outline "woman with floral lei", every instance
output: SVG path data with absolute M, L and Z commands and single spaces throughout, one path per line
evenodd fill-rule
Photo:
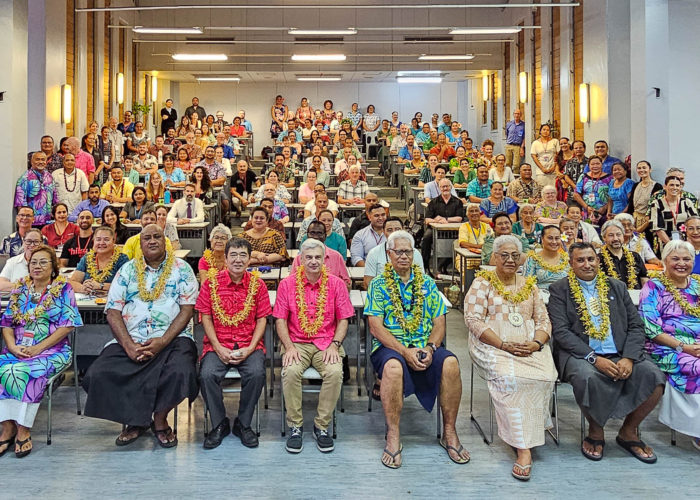
M 542 249 L 538 252 L 535 250 L 530 250 L 527 255 L 527 259 L 524 265 L 523 276 L 534 276 L 537 280 L 537 286 L 541 289 L 547 290 L 550 284 L 558 280 L 567 276 L 569 269 L 569 260 L 568 255 L 564 250 L 562 246 L 562 234 L 559 228 L 554 225 L 548 225 L 542 231 Z
M 78 263 L 76 269 L 70 277 L 70 284 L 76 292 L 101 297 L 106 295 L 117 272 L 129 259 L 126 255 L 121 252 L 121 247 L 115 246 L 115 234 L 112 228 L 107 226 L 100 226 L 94 230 L 93 239 L 93 247 Z
M 482 271 L 474 281 L 464 301 L 465 321 L 470 332 L 469 341 L 471 359 L 482 377 L 486 379 L 495 409 L 499 436 L 507 443 L 516 449 L 517 457 L 511 472 L 516 479 L 527 481 L 531 478 L 533 460 L 531 448 L 545 444 L 545 429 L 552 426 L 549 413 L 550 399 L 557 375 L 548 343 L 551 333 L 551 324 L 534 276 L 525 278 L 516 274 L 522 251 L 521 241 L 511 235 L 502 235 L 494 240 L 493 253 L 496 266 L 495 271 Z
M 646 349 L 652 359 L 667 377 L 666 386 L 659 413 L 659 421 L 677 431 L 691 436 L 693 446 L 700 451 L 700 276 L 691 273 L 696 252 L 690 243 L 674 239 L 664 247 L 662 254 L 665 271 L 651 274 L 651 278 L 641 290 L 639 312 L 644 324 L 646 338 Z
M 205 250 L 198 263 L 199 279 L 200 283 L 204 283 L 205 280 L 212 275 L 215 275 L 226 267 L 225 249 L 228 241 L 232 238 L 232 234 L 229 228 L 223 224 L 219 224 L 212 229 L 209 237 L 210 245 L 210 249 Z
M 83 325 L 76 303 L 73 289 L 59 274 L 59 263 L 52 247 L 41 245 L 32 252 L 29 262 L 29 276 L 19 280 L 10 297 L 8 306 L 0 320 L 5 347 L 0 354 L 0 421 L 2 425 L 0 436 L 0 456 L 8 451 L 14 442 L 16 457 L 21 458 L 29 454 L 32 449 L 30 432 L 49 377 L 67 366 L 71 359 L 71 349 L 67 337 L 73 328 Z

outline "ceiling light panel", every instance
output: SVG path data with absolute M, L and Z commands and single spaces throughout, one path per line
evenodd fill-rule
M 223 53 L 217 54 L 200 54 L 182 53 L 178 53 L 171 56 L 173 60 L 180 61 L 195 61 L 206 62 L 225 61 L 229 58 Z

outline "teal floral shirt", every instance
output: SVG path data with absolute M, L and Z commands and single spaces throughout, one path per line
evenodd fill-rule
M 412 345 L 418 348 L 425 347 L 433 327 L 434 319 L 447 314 L 448 310 L 446 304 L 441 296 L 433 279 L 427 275 L 423 275 L 424 282 L 421 290 L 414 290 L 414 273 L 412 272 L 409 280 L 405 285 L 396 272 L 392 269 L 393 278 L 398 282 L 404 310 L 399 313 L 404 314 L 407 321 L 412 318 L 411 305 L 415 293 L 423 294 L 423 319 L 416 332 L 405 332 L 399 325 L 396 319 L 396 312 L 392 303 L 385 277 L 383 272 L 373 279 L 370 284 L 364 311 L 364 315 L 383 317 L 383 325 L 404 346 Z M 382 345 L 377 339 L 373 337 L 372 353 Z

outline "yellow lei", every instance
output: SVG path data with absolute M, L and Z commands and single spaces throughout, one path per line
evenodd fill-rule
M 524 301 L 531 296 L 533 289 L 536 287 L 537 281 L 535 276 L 528 276 L 525 283 L 517 292 L 507 291 L 504 284 L 497 275 L 495 271 L 484 271 L 486 270 L 477 272 L 477 277 L 481 277 L 490 283 L 496 291 L 504 300 L 512 303 L 513 304 L 518 304 Z
M 545 262 L 538 253 L 533 250 L 528 252 L 527 256 L 537 262 L 540 267 L 545 270 L 554 273 L 558 273 L 565 270 L 569 265 L 569 258 L 567 253 L 561 249 L 558 251 L 560 260 L 558 264 L 553 266 Z
M 9 303 L 9 307 L 12 314 L 12 320 L 13 324 L 17 324 L 26 323 L 32 320 L 36 321 L 39 317 L 44 316 L 55 300 L 61 293 L 64 285 L 67 281 L 65 277 L 60 276 L 47 286 L 44 300 L 33 309 L 23 313 L 19 312 L 18 299 L 22 292 L 20 288 L 24 285 L 28 291 L 32 283 L 32 279 L 28 276 L 18 280 L 15 284 L 15 288 L 10 296 Z
M 210 271 L 213 268 L 217 272 L 223 269 L 223 267 L 219 268 L 216 263 L 215 261 L 213 252 L 209 249 L 206 249 L 203 254 L 203 257 L 209 266 Z
M 238 326 L 241 322 L 247 318 L 251 311 L 259 288 L 260 283 L 259 279 L 260 273 L 256 271 L 252 271 L 245 301 L 242 309 L 233 315 L 224 311 L 221 302 L 218 292 L 219 283 L 216 277 L 218 273 L 214 267 L 210 267 L 208 271 L 208 280 L 211 294 L 212 308 L 217 319 L 223 326 Z
M 622 249 L 626 260 L 628 272 L 627 277 L 627 288 L 631 290 L 635 288 L 637 284 L 637 276 L 635 266 L 635 260 L 631 251 L 624 247 Z M 607 247 L 603 247 L 600 252 L 606 265 L 607 270 L 610 277 L 620 280 L 618 273 L 616 271 L 609 252 L 608 253 Z
M 608 336 L 608 332 L 610 325 L 610 312 L 608 302 L 608 293 L 609 287 L 607 279 L 605 275 L 602 271 L 598 271 L 596 287 L 601 308 L 601 321 L 600 326 L 597 330 L 592 321 L 581 286 L 573 271 L 571 269 L 568 274 L 568 279 L 572 295 L 577 305 L 577 308 L 586 334 L 591 338 L 599 340 L 605 340 Z
M 309 338 L 314 337 L 318 332 L 323 323 L 328 293 L 328 271 L 324 264 L 321 269 L 320 290 L 318 301 L 316 307 L 315 316 L 312 322 L 309 322 L 304 290 L 304 266 L 299 266 L 296 271 L 295 281 L 296 283 L 296 301 L 298 309 L 300 327 L 303 333 Z
M 102 284 L 110 274 L 114 266 L 122 253 L 115 248 L 112 256 L 107 266 L 100 271 L 97 266 L 97 257 L 93 248 L 86 255 L 86 267 L 91 279 L 96 282 Z
M 664 273 L 657 271 L 650 273 L 650 278 L 656 279 L 662 284 L 663 284 L 667 292 L 671 294 L 674 300 L 686 314 L 700 318 L 700 302 L 693 306 L 681 295 L 676 287 Z M 690 274 L 688 286 L 690 286 L 690 279 L 694 279 L 696 282 L 700 282 L 700 275 L 694 274 Z
M 412 298 L 413 306 L 410 312 L 411 316 L 410 320 L 406 321 L 402 298 L 400 294 L 398 283 L 393 274 L 393 267 L 390 263 L 386 263 L 383 275 L 384 276 L 396 320 L 401 329 L 408 334 L 415 332 L 419 329 L 423 319 L 423 308 L 424 296 L 422 290 L 424 282 L 424 277 L 419 265 L 412 264 L 412 271 L 414 275 L 413 289 Z M 416 299 L 414 303 L 413 299 Z
M 157 300 L 162 294 L 172 271 L 174 260 L 174 254 L 171 252 L 166 252 L 165 266 L 162 273 L 151 291 L 147 289 L 145 281 L 145 258 L 142 257 L 134 259 L 138 285 L 139 297 L 145 302 L 149 302 Z

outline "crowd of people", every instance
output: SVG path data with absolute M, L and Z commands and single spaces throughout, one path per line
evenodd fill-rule
M 73 354 L 67 335 L 82 324 L 75 293 L 103 299 L 113 337 L 84 375 L 85 415 L 124 424 L 115 445 L 127 446 L 151 429 L 159 446 L 172 449 L 179 441 L 167 418 L 178 403 L 202 393 L 211 424 L 202 446 L 213 450 L 231 432 L 247 447 L 259 446 L 251 418 L 265 382 L 265 327 L 271 314 L 282 353 L 281 374 L 290 454 L 302 452 L 304 437 L 301 388 L 304 371 L 313 366 L 322 378 L 312 435 L 321 453 L 335 449 L 329 426 L 343 385 L 343 344 L 354 309 L 350 299 L 348 266 L 364 268 L 365 318 L 373 337 L 370 358 L 377 380 L 372 395 L 382 402 L 386 421 L 386 441 L 380 462 L 391 469 L 402 466 L 401 416 L 404 397 L 414 394 L 426 411 L 438 404 L 443 414 L 441 445 L 452 462 L 465 465 L 471 458 L 455 431 L 462 389 L 458 356 L 445 348 L 447 304 L 432 276 L 454 265 L 442 257 L 431 270 L 432 223 L 460 223 L 458 245 L 480 260 L 482 268 L 464 297 L 464 318 L 471 362 L 487 382 L 501 438 L 518 451 L 511 475 L 529 481 L 533 465 L 532 449 L 544 443 L 545 430 L 551 426 L 550 401 L 556 379 L 570 383 L 589 427 L 580 452 L 594 462 L 604 458 L 604 429 L 610 418 L 624 419 L 615 442 L 643 463 L 655 463 L 657 454 L 639 437 L 638 426 L 661 401 L 660 421 L 689 437 L 700 451 L 700 276 L 700 219 L 696 197 L 684 190 L 684 171 L 670 168 L 662 186 L 652 180 L 649 162 L 637 162 L 638 183 L 629 179 L 629 164 L 609 156 L 606 141 L 595 142 L 595 155 L 586 158 L 583 140 L 554 139 L 545 124 L 530 149 L 533 164 L 524 162 L 524 123 L 518 109 L 506 126 L 506 152 L 495 156 L 491 140 L 475 150 L 467 132 L 447 114 L 424 123 L 419 112 L 409 123 L 379 119 L 371 105 L 364 116 L 355 103 L 345 117 L 327 100 L 322 109 L 312 109 L 305 98 L 293 114 L 279 95 L 271 111 L 270 131 L 278 148 L 260 181 L 244 158 L 234 161 L 239 141 L 253 130 L 240 114 L 228 125 L 220 114 L 207 115 L 195 97 L 179 122 L 170 98 L 161 112 L 163 134 L 152 145 L 140 122 L 110 120 L 106 128 L 91 123 L 81 148 L 77 138 L 64 138 L 55 152 L 53 138 L 45 136 L 15 188 L 16 230 L 2 240 L 2 252 L 9 257 L 0 275 L 0 290 L 10 294 L 2 319 L 4 347 L 0 360 L 0 456 L 13 448 L 17 458 L 32 452 L 31 429 L 49 377 L 67 367 Z M 384 148 L 424 186 L 425 230 L 420 244 L 365 180 L 363 137 L 386 129 Z M 218 224 L 209 232 L 209 246 L 194 268 L 174 253 L 179 247 L 177 227 L 205 220 L 204 204 L 209 201 L 251 215 L 235 237 L 228 225 Z M 299 254 L 291 260 L 285 229 L 297 170 L 306 178 L 297 195 L 304 204 L 298 235 Z M 222 383 L 231 367 L 242 377 L 238 414 L 230 421 L 223 403 Z M 272 297 L 259 269 L 291 265 L 289 276 L 279 282 Z M 338 216 L 339 205 L 365 206 L 346 232 Z M 192 337 L 195 311 L 205 332 L 201 355 Z M 337 200 L 330 200 L 326 189 L 331 170 L 339 182 Z M 333 142 L 298 144 L 323 131 Z M 130 237 L 124 223 L 141 225 L 140 232 Z

